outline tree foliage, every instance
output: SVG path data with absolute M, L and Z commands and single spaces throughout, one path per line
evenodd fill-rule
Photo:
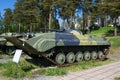
M 82 10 L 82 21 L 79 23 L 83 23 L 83 28 L 84 30 L 86 26 L 88 26 L 96 21 L 101 20 L 101 23 L 104 24 L 106 20 L 106 17 L 109 15 L 113 22 L 119 15 L 120 13 L 120 4 L 119 0 L 17 0 L 15 4 L 15 8 L 13 11 L 13 12 L 9 9 L 4 10 L 6 11 L 4 15 L 4 21 L 3 21 L 6 28 L 9 28 L 10 24 L 14 24 L 14 26 L 18 28 L 18 27 L 22 29 L 22 31 L 26 31 L 28 29 L 31 31 L 39 31 L 41 27 L 42 28 L 56 29 L 60 28 L 59 21 L 59 19 L 62 19 L 63 21 L 68 23 L 68 26 L 66 27 L 72 27 L 73 23 L 73 22 L 77 21 L 78 18 L 79 19 L 80 13 Z M 89 18 L 91 23 L 88 24 L 88 22 Z M 77 18 L 76 17 L 77 15 L 79 17 Z M 100 26 L 104 26 L 106 25 L 102 25 Z
M 11 31 L 10 30 L 10 28 L 9 28 L 12 24 L 13 20 L 13 16 L 12 11 L 10 8 L 6 8 L 8 9 L 5 9 L 4 20 L 3 18 L 3 23 L 5 26 L 7 32 Z
M 114 35 L 117 36 L 117 26 L 116 28 L 117 24 L 116 21 L 117 19 L 120 15 L 120 1 L 118 0 L 103 0 L 102 2 L 98 4 L 98 10 L 100 15 L 109 16 L 110 16 L 113 22 L 114 26 Z

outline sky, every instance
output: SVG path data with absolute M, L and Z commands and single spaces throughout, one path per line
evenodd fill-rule
M 17 0 L 0 0 L 0 12 L 3 17 L 5 11 L 4 10 L 4 9 L 9 8 L 11 8 L 13 10 L 14 9 L 14 5 L 16 1 Z

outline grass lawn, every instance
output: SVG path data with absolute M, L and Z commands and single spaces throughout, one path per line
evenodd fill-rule
M 103 27 L 97 30 L 92 31 L 90 34 L 98 36 L 107 36 L 111 34 L 113 34 L 114 28 L 112 27 Z

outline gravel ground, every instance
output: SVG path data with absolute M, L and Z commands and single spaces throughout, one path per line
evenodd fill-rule
M 120 55 L 113 55 L 109 54 L 108 57 L 109 58 L 113 60 L 120 60 Z
M 12 59 L 0 59 L 0 63 L 6 63 L 10 61 L 12 61 Z
M 40 75 L 36 75 L 34 76 L 32 77 L 34 78 L 23 78 L 23 80 L 61 80 L 61 76 L 50 76 Z

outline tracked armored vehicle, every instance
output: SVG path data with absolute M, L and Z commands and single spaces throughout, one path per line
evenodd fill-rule
M 13 51 L 13 53 L 16 48 L 17 47 L 13 45 L 15 44 L 13 44 L 4 38 L 7 37 L 15 37 L 20 39 L 23 40 L 24 36 L 23 34 L 18 33 L 14 33 L 8 32 L 10 33 L 4 33 L 0 34 L 0 52 L 1 50 L 3 54 L 4 53 L 8 54 L 8 53 Z
M 22 49 L 29 55 L 35 58 L 36 57 L 43 57 L 53 63 L 57 65 L 68 64 L 69 64 L 82 61 L 84 60 L 87 61 L 91 59 L 95 60 L 98 59 L 103 60 L 106 56 L 108 53 L 110 45 L 110 42 L 105 39 L 104 37 L 100 37 L 89 35 L 84 35 L 80 32 L 75 30 L 67 30 L 63 31 L 55 32 L 43 33 L 38 36 L 25 41 L 21 41 L 21 40 L 14 37 L 6 37 L 6 39 L 18 47 Z

